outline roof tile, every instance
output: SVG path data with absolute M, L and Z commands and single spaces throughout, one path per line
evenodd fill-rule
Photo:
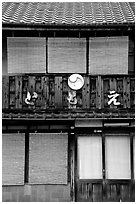
M 2 2 L 2 22 L 5 24 L 29 24 L 27 25 L 36 24 L 41 24 L 50 25 L 54 24 L 57 25 L 68 25 L 72 24 L 79 25 L 85 25 L 106 24 L 112 24 L 135 23 L 134 2 L 131 3 L 127 2 L 19 2 Z

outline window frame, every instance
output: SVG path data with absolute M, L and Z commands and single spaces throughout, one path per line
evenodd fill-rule
M 97 134 L 97 138 L 99 134 L 100 136 L 101 134 L 102 142 L 102 179 L 91 179 L 93 178 L 87 179 L 79 179 L 78 155 L 78 145 L 76 148 L 76 160 L 77 178 L 78 179 L 81 181 L 93 181 L 99 182 L 103 181 L 103 180 L 107 182 L 123 182 L 130 181 L 135 179 L 134 176 L 134 170 L 135 163 L 134 165 L 135 160 L 135 156 L 133 150 L 133 140 L 135 140 L 135 135 L 133 131 L 129 132 L 125 131 L 127 132 L 120 131 L 118 132 L 114 129 L 112 129 L 112 133 L 109 129 L 109 131 L 102 131 L 101 129 L 101 133 Z M 106 157 L 105 153 L 106 145 L 105 146 L 106 135 L 108 135 L 109 134 L 110 136 L 117 135 L 117 138 L 120 133 L 124 135 L 122 136 L 127 135 L 129 138 L 129 142 L 130 150 L 129 154 L 130 160 L 130 179 L 120 179 L 122 178 L 116 179 L 107 179 L 106 176 Z M 89 130 L 87 134 L 84 133 L 76 134 L 76 138 L 80 137 L 78 136 L 84 137 L 88 135 L 90 138 L 91 134 L 96 134 L 93 132 L 89 133 Z

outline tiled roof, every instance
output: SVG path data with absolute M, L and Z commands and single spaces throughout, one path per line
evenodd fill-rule
M 135 6 L 133 1 L 132 3 L 126 2 L 2 2 L 2 23 L 5 24 L 22 25 L 20 24 L 26 25 L 24 24 L 31 25 L 35 24 L 41 25 L 39 24 L 48 25 L 88 25 L 93 26 L 91 25 L 116 24 L 135 24 L 135 15 L 134 10 Z

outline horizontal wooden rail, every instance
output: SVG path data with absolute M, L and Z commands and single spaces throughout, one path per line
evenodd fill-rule
M 24 76 L 20 75 L 18 76 L 3 76 L 2 81 L 2 108 L 12 110 L 10 109 L 15 109 L 44 110 L 54 110 L 61 109 L 65 110 L 70 108 L 78 110 L 103 109 L 134 109 L 135 105 L 135 78 L 128 76 L 84 76 L 84 86 L 80 90 L 76 91 L 76 95 L 77 103 L 75 106 L 70 107 L 69 101 L 67 100 L 70 89 L 68 86 L 68 75 L 62 76 L 55 75 L 39 76 L 34 75 L 28 76 Z M 37 94 L 37 98 L 33 100 L 33 103 L 29 105 L 24 101 L 27 97 L 28 91 L 31 97 L 36 93 Z M 115 91 L 112 101 L 108 96 Z M 118 96 L 114 95 L 118 93 Z M 110 101 L 110 104 L 107 103 Z M 117 106 L 117 102 L 119 103 Z

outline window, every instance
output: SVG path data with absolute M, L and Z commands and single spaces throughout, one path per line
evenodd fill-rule
M 130 179 L 131 177 L 131 172 L 130 167 L 131 169 L 130 162 L 130 138 L 127 136 L 119 136 L 115 135 L 113 136 L 106 136 L 106 178 L 109 179 Z
M 79 179 L 102 179 L 102 148 L 101 137 L 89 136 L 87 137 L 78 137 L 78 157 L 79 175 Z
M 5 185 L 20 185 L 24 184 L 24 169 L 25 151 L 25 135 L 23 134 L 3 134 L 2 141 L 2 184 Z
M 45 73 L 46 71 L 46 38 L 26 37 L 8 37 L 7 40 L 8 60 L 8 73 Z
M 117 74 L 126 74 L 134 72 L 134 40 L 128 39 L 128 36 L 116 36 L 114 37 L 89 37 L 89 42 L 86 38 L 70 37 L 19 37 L 3 37 L 3 51 L 2 49 L 3 58 L 2 62 L 3 66 L 3 75 L 7 74 L 7 69 L 9 74 L 32 73 L 83 73 L 88 73 L 92 75 Z
M 90 38 L 89 43 L 89 73 L 92 74 L 128 74 L 128 38 L 127 36 L 123 36 L 121 37 L 100 37 Z
M 134 136 L 133 139 L 133 143 L 132 140 L 132 135 L 130 138 L 130 134 L 122 133 L 112 133 L 106 134 L 102 137 L 101 135 L 93 134 L 89 135 L 82 135 L 78 136 L 78 151 L 78 173 L 79 179 L 103 179 L 103 174 L 105 179 L 120 179 L 118 180 L 125 179 L 131 179 L 131 174 L 133 178 L 132 172 L 134 175 Z
M 85 73 L 86 71 L 86 39 L 84 38 L 48 38 L 48 72 L 51 73 Z

